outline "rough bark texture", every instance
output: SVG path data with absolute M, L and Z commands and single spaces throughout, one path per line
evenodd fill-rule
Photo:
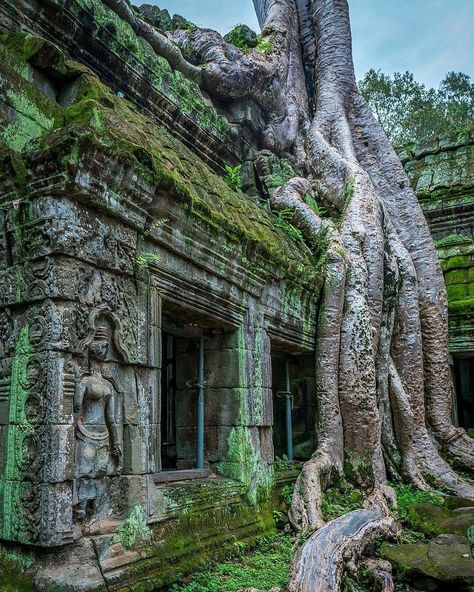
M 310 536 L 295 562 L 290 588 L 294 592 L 338 590 L 345 562 L 359 558 L 369 540 L 394 528 L 386 503 L 394 500 L 387 478 L 409 480 L 422 489 L 434 484 L 451 492 L 474 499 L 474 486 L 460 478 L 440 455 L 441 449 L 467 470 L 474 467 L 474 442 L 452 424 L 450 376 L 447 345 L 447 300 L 442 273 L 428 227 L 402 167 L 387 138 L 357 90 L 352 58 L 348 0 L 254 0 L 264 36 L 272 46 L 268 56 L 253 51 L 246 55 L 223 40 L 217 33 L 208 30 L 178 31 L 167 37 L 142 22 L 128 7 L 125 0 L 104 0 L 164 57 L 214 97 L 230 100 L 245 98 L 255 103 L 264 114 L 259 146 L 291 160 L 299 175 L 280 187 L 269 199 L 273 210 L 292 208 L 294 214 L 292 223 L 301 230 L 310 248 L 327 239 L 325 282 L 317 338 L 318 449 L 304 467 L 296 485 L 291 512 L 292 523 Z M 321 495 L 330 482 L 343 474 L 368 492 L 367 507 L 325 525 L 321 512 Z M 332 216 L 332 220 L 320 218 L 304 199 L 312 194 Z M 390 573 L 374 567 L 374 573 L 385 590 L 394 590 Z

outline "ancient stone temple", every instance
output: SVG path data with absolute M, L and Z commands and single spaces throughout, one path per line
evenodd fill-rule
M 225 182 L 225 169 L 246 161 L 253 148 L 247 137 L 236 134 L 231 114 L 218 113 L 197 88 L 168 66 L 100 1 L 76 0 L 65 2 L 0 2 L 1 249 L 0 490 L 0 540 L 38 548 L 37 589 L 61 589 L 72 581 L 78 590 L 152 590 L 171 582 L 210 555 L 217 557 L 238 541 L 250 541 L 274 527 L 269 501 L 274 487 L 274 455 L 303 458 L 314 449 L 314 337 L 321 278 L 317 259 L 291 235 L 291 226 L 269 213 L 264 196 L 285 177 L 287 162 L 263 161 L 260 173 L 243 168 L 245 194 Z
M 407 172 L 429 223 L 445 276 L 449 302 L 450 350 L 452 357 L 453 382 L 455 389 L 455 415 L 460 426 L 474 429 L 474 136 L 472 131 L 467 130 L 455 136 L 417 147 L 408 147 L 401 155 Z
M 27 548 L 35 557 L 35 582 L 24 589 L 61 590 L 153 591 L 194 570 L 205 557 L 218 558 L 241 541 L 251 541 L 275 527 L 270 500 L 298 472 L 286 460 L 305 460 L 315 448 L 315 336 L 322 277 L 320 258 L 305 247 L 298 232 L 283 216 L 270 213 L 267 196 L 294 174 L 289 164 L 263 152 L 251 167 L 256 149 L 251 123 L 260 115 L 250 103 L 215 104 L 158 55 L 99 0 L 0 0 L 0 540 L 13 549 Z M 472 393 L 474 334 L 472 319 L 472 229 L 473 140 L 409 154 L 406 165 L 438 240 L 451 298 L 452 348 L 459 400 L 468 401 Z M 167 15 L 147 7 L 142 14 L 162 28 L 179 26 Z M 467 402 L 461 422 L 471 427 Z M 182 18 L 179 27 L 193 26 Z

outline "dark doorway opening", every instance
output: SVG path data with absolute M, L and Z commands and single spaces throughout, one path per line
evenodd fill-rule
M 474 356 L 470 357 L 454 357 L 454 374 L 458 419 L 459 425 L 467 429 L 474 429 Z
M 161 386 L 161 454 L 162 470 L 176 469 L 177 463 L 176 438 L 176 350 L 175 337 L 168 333 L 162 332 L 162 363 Z
M 307 460 L 315 450 L 315 382 L 313 357 L 309 355 L 286 355 L 276 351 L 272 355 L 273 424 L 273 439 L 275 458 L 288 459 L 288 414 L 291 409 L 291 452 L 294 460 Z M 291 406 L 288 404 L 288 392 L 292 393 L 290 399 Z

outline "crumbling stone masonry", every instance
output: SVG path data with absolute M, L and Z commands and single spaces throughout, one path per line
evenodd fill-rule
M 247 175 L 252 198 L 226 185 L 223 165 L 246 161 L 246 154 L 230 123 L 198 91 L 160 59 L 97 0 L 63 2 L 0 2 L 0 326 L 0 539 L 7 545 L 20 544 L 34 553 L 35 590 L 155 590 L 196 567 L 207 557 L 217 558 L 239 541 L 249 542 L 274 528 L 270 499 L 275 485 L 273 433 L 273 392 L 286 389 L 272 380 L 272 367 L 288 361 L 290 388 L 302 403 L 314 399 L 314 335 L 322 277 L 316 258 L 286 235 L 258 197 L 251 170 Z M 297 410 L 295 452 L 313 449 L 313 420 L 306 408 Z M 198 393 L 204 396 L 204 414 L 199 414 Z

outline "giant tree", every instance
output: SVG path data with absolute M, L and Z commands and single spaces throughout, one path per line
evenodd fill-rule
M 247 99 L 260 108 L 259 147 L 291 161 L 296 174 L 270 196 L 271 208 L 293 210 L 292 223 L 301 230 L 309 246 L 320 247 L 322 236 L 326 237 L 325 282 L 318 323 L 316 367 L 318 415 L 318 448 L 305 464 L 297 482 L 290 512 L 292 523 L 309 537 L 296 558 L 290 586 L 291 591 L 338 590 L 345 561 L 358 557 L 372 537 L 394 528 L 388 506 L 393 497 L 387 475 L 402 478 L 424 489 L 434 484 L 458 495 L 474 498 L 474 486 L 460 478 L 441 455 L 449 455 L 459 466 L 474 469 L 474 442 L 452 424 L 450 372 L 448 362 L 447 301 L 443 277 L 425 220 L 402 167 L 389 142 L 357 88 L 353 67 L 348 0 L 253 0 L 269 50 L 265 53 L 245 52 L 225 42 L 218 33 L 203 29 L 178 30 L 164 35 L 142 19 L 125 0 L 103 0 L 117 13 L 167 61 L 219 101 Z M 322 491 L 334 480 L 345 475 L 366 492 L 366 507 L 325 524 L 321 512 Z M 321 218 L 307 202 L 315 197 L 333 217 Z M 389 591 L 391 577 L 381 572 L 379 576 Z

